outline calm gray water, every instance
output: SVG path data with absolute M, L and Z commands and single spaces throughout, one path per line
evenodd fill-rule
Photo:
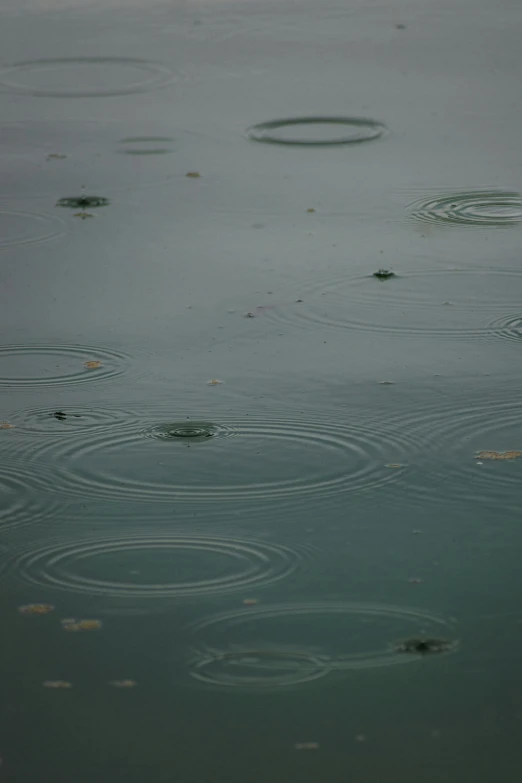
M 520 772 L 522 610 L 520 559 L 522 276 L 520 261 L 522 210 L 520 4 L 514 0 L 292 0 L 134 2 L 128 0 L 4 0 L 0 38 L 0 401 L 0 608 L 3 631 L 0 658 L 0 779 L 14 783 L 244 782 L 519 783 Z

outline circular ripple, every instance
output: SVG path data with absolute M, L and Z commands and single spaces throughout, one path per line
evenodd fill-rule
M 489 191 L 485 190 L 443 195 L 427 200 L 420 200 L 410 205 L 409 210 L 412 217 L 425 222 L 485 226 L 506 226 L 518 223 L 522 220 L 522 198 L 519 193 L 503 191 Z
M 71 434 L 126 425 L 131 421 L 135 422 L 135 418 L 132 412 L 121 409 L 101 408 L 102 407 L 85 408 L 80 405 L 76 407 L 65 406 L 56 408 L 33 408 L 16 411 L 7 417 L 11 423 L 15 425 L 17 432 L 21 432 L 33 434 L 51 435 L 55 434 L 61 436 L 65 433 Z M 32 449 L 32 444 L 28 447 Z
M 3 465 L 0 469 L 0 493 L 2 500 L 0 511 L 0 530 L 10 529 L 29 524 L 36 523 L 52 514 L 58 508 L 58 503 L 46 496 L 51 486 L 51 476 L 47 477 L 41 470 L 33 467 L 30 471 L 13 463 L 9 457 L 9 466 Z
M 0 387 L 24 387 L 62 385 L 105 380 L 121 375 L 126 369 L 127 357 L 123 354 L 104 348 L 68 345 L 12 345 L 8 346 L 0 346 Z M 101 365 L 93 369 L 85 368 L 85 362 L 101 362 Z
M 38 243 L 48 241 L 64 234 L 65 230 L 65 225 L 61 219 L 44 214 L 10 210 L 0 209 L 0 247 Z
M 145 536 L 102 537 L 81 540 L 48 542 L 14 558 L 10 566 L 20 579 L 42 589 L 49 588 L 107 598 L 135 601 L 139 604 L 144 600 L 155 602 L 161 599 L 175 599 L 228 592 L 270 585 L 292 574 L 304 563 L 304 556 L 299 550 L 271 543 L 235 538 L 198 535 L 188 536 L 151 532 Z
M 461 501 L 482 500 L 497 502 L 500 497 L 506 502 L 511 498 L 516 499 L 522 482 L 522 459 L 492 461 L 476 459 L 480 451 L 522 451 L 522 404 L 517 400 L 497 402 L 486 395 L 490 399 L 459 404 L 455 399 L 446 406 L 431 407 L 424 404 L 420 412 L 403 421 L 403 426 L 415 429 L 419 439 L 425 443 L 425 454 L 417 462 L 420 477 L 424 477 L 424 491 L 436 493 L 443 487 L 444 498 L 452 496 Z M 415 493 L 413 485 L 410 490 Z
M 60 58 L 20 62 L 0 72 L 0 82 L 11 91 L 45 97 L 97 97 L 118 95 L 141 92 L 166 85 L 174 79 L 174 74 L 162 64 L 133 58 Z
M 138 156 L 143 155 L 159 155 L 171 153 L 174 147 L 175 139 L 170 137 L 131 137 L 120 140 L 122 147 L 118 151 L 125 154 Z
M 414 336 L 437 337 L 500 337 L 507 331 L 503 321 L 490 323 L 491 314 L 518 306 L 520 299 L 518 292 L 522 278 L 519 272 L 511 270 L 474 270 L 448 269 L 409 272 L 381 282 L 371 274 L 354 275 L 349 273 L 337 276 L 321 283 L 316 282 L 299 290 L 302 301 L 256 308 L 254 314 L 276 322 L 318 324 L 339 329 L 354 329 Z
M 397 651 L 397 640 L 418 635 L 448 636 L 449 624 L 441 617 L 415 609 L 383 605 L 336 602 L 288 603 L 259 608 L 221 613 L 192 624 L 185 631 L 193 637 L 193 656 L 190 662 L 190 675 L 206 684 L 261 689 L 302 684 L 334 672 L 401 664 L 420 659 L 421 655 L 403 654 Z
M 89 438 L 66 438 L 38 445 L 32 452 L 32 459 L 51 463 L 63 490 L 75 495 L 163 503 L 178 501 L 213 503 L 217 501 L 264 500 L 308 496 L 324 496 L 346 492 L 367 490 L 398 480 L 401 471 L 390 471 L 385 464 L 392 462 L 404 462 L 415 451 L 403 429 L 393 422 L 376 422 L 354 415 L 353 421 L 321 420 L 312 411 L 307 419 L 268 417 L 264 420 L 253 417 L 222 418 L 217 425 L 205 425 L 205 429 L 212 426 L 213 437 L 200 437 L 201 422 L 194 422 L 196 437 L 164 436 L 165 424 L 152 423 L 135 432 L 111 430 L 93 433 Z M 145 426 L 151 414 L 145 411 L 141 421 Z
M 318 117 L 285 118 L 255 125 L 247 129 L 247 135 L 251 140 L 268 143 L 288 145 L 311 146 L 337 145 L 359 143 L 379 138 L 386 132 L 386 128 L 383 124 L 371 119 L 348 117 Z
M 226 434 L 231 434 L 230 428 L 222 427 L 208 422 L 186 421 L 156 425 L 144 432 L 153 439 L 172 441 L 173 440 L 182 440 L 201 441 L 213 437 L 222 436 Z

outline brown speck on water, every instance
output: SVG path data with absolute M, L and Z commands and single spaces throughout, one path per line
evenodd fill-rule
M 201 176 L 201 174 L 199 172 L 195 171 L 189 171 L 191 172 L 187 172 L 185 176 L 189 178 L 200 178 Z
M 114 687 L 119 688 L 131 688 L 136 687 L 138 683 L 133 680 L 128 679 L 124 680 L 118 680 L 110 681 L 109 684 Z
M 100 361 L 87 361 L 85 362 L 84 363 L 84 367 L 89 370 L 93 369 L 97 369 L 102 366 L 102 362 Z
M 394 382 L 386 380 L 384 381 L 379 382 L 380 385 L 395 385 Z
M 23 614 L 38 615 L 42 615 L 47 614 L 51 612 L 55 609 L 54 605 L 49 604 L 45 603 L 32 603 L 34 604 L 23 605 L 18 607 L 18 611 Z
M 216 379 L 212 379 L 208 381 L 207 380 L 207 385 L 213 386 L 220 385 L 224 382 L 223 381 Z
M 244 599 L 242 603 L 247 606 L 253 606 L 258 604 L 258 599 L 248 598 L 246 599 Z
M 65 631 L 72 632 L 98 630 L 102 628 L 102 621 L 95 619 L 80 620 L 76 621 L 75 619 L 67 618 L 67 620 L 62 620 L 62 625 Z
M 401 463 L 389 463 L 385 465 L 386 468 L 393 469 L 399 469 L 407 466 Z
M 43 687 L 57 689 L 68 689 L 72 688 L 72 683 L 68 681 L 56 680 L 58 681 L 43 681 L 42 684 Z
M 11 424 L 7 422 L 0 422 L 0 429 L 6 430 L 9 429 L 15 428 L 15 425 Z
M 313 208 L 308 208 L 307 211 L 307 213 L 314 213 L 317 211 Z
M 476 454 L 475 459 L 486 460 L 501 460 L 508 461 L 516 459 L 522 457 L 522 451 L 508 451 L 504 452 L 488 451 L 481 451 Z
M 89 213 L 84 211 L 81 211 L 77 213 L 74 213 L 74 216 L 81 218 L 83 220 L 94 217 L 93 213 Z

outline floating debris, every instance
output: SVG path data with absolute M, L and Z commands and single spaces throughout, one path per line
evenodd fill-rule
M 18 607 L 18 611 L 23 614 L 27 614 L 42 615 L 47 614 L 51 612 L 55 609 L 54 605 L 49 604 L 45 603 L 32 603 L 34 604 L 23 605 Z
M 57 201 L 56 206 L 84 210 L 91 208 L 96 208 L 106 206 L 110 204 L 110 200 L 104 197 L 92 196 L 74 196 L 72 197 L 67 197 L 61 198 Z
M 504 452 L 488 451 L 481 451 L 475 455 L 475 459 L 488 460 L 504 460 L 508 461 L 516 459 L 522 457 L 522 451 L 508 451 Z
M 421 655 L 446 652 L 456 647 L 454 641 L 442 638 L 420 636 L 422 637 L 411 637 L 400 642 L 395 647 L 395 651 Z
M 378 383 L 381 385 L 395 385 L 395 383 L 390 381 L 384 380 L 386 381 L 382 381 Z
M 294 748 L 297 750 L 315 750 L 319 749 L 320 746 L 318 742 L 300 742 L 294 744 Z
M 83 220 L 94 217 L 93 213 L 89 213 L 84 211 L 81 211 L 76 213 L 73 215 L 80 218 Z
M 51 153 L 49 154 L 48 154 L 46 159 L 48 160 L 57 159 L 63 159 L 67 158 L 67 155 L 63 154 Z
M 244 599 L 242 603 L 247 606 L 253 606 L 258 604 L 258 599 L 254 599 L 250 598 L 252 599 Z
M 421 578 L 413 577 L 411 578 L 409 578 L 408 581 L 411 584 L 420 584 L 422 583 L 422 579 Z
M 69 689 L 73 687 L 71 682 L 58 680 L 56 681 L 43 681 L 42 684 L 43 687 L 57 689 Z
M 15 425 L 12 424 L 7 422 L 0 422 L 0 429 L 4 429 L 5 430 L 13 428 L 15 428 Z
M 138 683 L 133 680 L 128 679 L 126 680 L 118 680 L 110 681 L 109 684 L 114 687 L 119 688 L 131 688 L 136 687 Z
M 207 380 L 207 385 L 213 386 L 220 385 L 224 382 L 223 381 L 216 379 L 212 379 L 208 381 Z
M 100 361 L 88 361 L 84 362 L 84 367 L 87 369 L 97 369 L 102 366 L 102 362 Z
M 313 208 L 308 208 L 307 211 L 307 213 L 314 213 L 317 211 Z
M 65 421 L 66 419 L 66 414 L 62 411 L 57 411 L 52 414 L 54 417 L 55 418 L 60 421 Z
M 92 631 L 101 629 L 103 624 L 102 621 L 95 619 L 80 620 L 78 621 L 73 618 L 68 618 L 61 621 L 65 631 L 75 632 L 80 631 Z
M 255 317 L 253 313 L 249 311 L 250 312 L 245 313 L 244 317 L 247 318 L 253 318 Z
M 395 469 L 399 469 L 405 467 L 406 467 L 406 465 L 401 463 L 389 463 L 385 465 L 386 468 Z
M 394 272 L 384 269 L 379 269 L 378 271 L 373 273 L 373 276 L 381 280 L 386 280 L 396 276 Z
M 189 171 L 191 172 L 187 172 L 185 176 L 189 178 L 200 178 L 201 176 L 201 174 L 199 172 L 195 171 Z

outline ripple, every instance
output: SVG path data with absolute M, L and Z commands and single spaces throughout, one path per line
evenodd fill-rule
M 128 357 L 121 353 L 106 348 L 86 346 L 34 344 L 36 345 L 14 345 L 0 346 L 0 387 L 24 387 L 62 385 L 107 380 L 125 373 Z M 86 369 L 85 362 L 102 362 L 96 369 Z
M 504 312 L 507 307 L 517 308 L 520 298 L 518 292 L 521 281 L 520 272 L 505 269 L 489 270 L 438 269 L 396 274 L 393 278 L 384 281 L 376 279 L 372 273 L 355 275 L 349 272 L 300 288 L 301 301 L 284 304 L 257 307 L 254 314 L 279 323 L 319 324 L 337 329 L 353 329 L 413 336 L 457 338 L 497 338 L 505 334 L 506 327 L 503 321 L 491 323 L 491 314 Z
M 223 427 L 207 422 L 191 421 L 173 422 L 154 426 L 144 432 L 151 438 L 162 440 L 170 440 L 189 439 L 193 441 L 205 440 L 207 438 L 221 436 L 233 432 L 230 428 Z
M 459 501 L 480 500 L 496 502 L 500 498 L 509 499 L 509 493 L 518 493 L 522 480 L 522 465 L 517 461 L 484 461 L 483 465 L 476 457 L 482 451 L 493 451 L 504 452 L 522 449 L 522 404 L 514 397 L 512 401 L 497 402 L 488 395 L 488 399 L 460 404 L 455 401 L 444 407 L 431 408 L 427 405 L 422 407 L 422 411 L 403 422 L 405 427 L 415 427 L 419 438 L 426 443 L 426 454 L 418 466 L 425 475 L 425 491 L 437 492 L 437 488 L 444 487 L 444 497 L 453 496 Z
M 143 155 L 161 155 L 173 152 L 176 140 L 171 137 L 130 137 L 120 140 L 119 144 L 123 145 L 118 151 L 125 154 L 138 156 Z
M 269 143 L 287 145 L 310 146 L 339 145 L 366 142 L 383 136 L 387 128 L 381 123 L 371 119 L 352 117 L 330 117 L 318 116 L 316 117 L 306 117 L 282 119 L 265 122 L 249 127 L 246 132 L 248 138 L 255 141 Z M 289 128 L 291 133 L 285 135 Z
M 499 226 L 507 226 L 519 223 L 522 219 L 522 198 L 519 193 L 506 191 L 485 190 L 453 193 L 415 202 L 409 206 L 409 212 L 413 218 L 427 222 L 434 223 L 473 225 L 486 227 Z
M 29 470 L 13 462 L 11 456 L 9 465 L 3 464 L 0 468 L 0 494 L 2 498 L 0 513 L 0 531 L 36 523 L 54 513 L 58 506 L 58 502 L 48 496 L 51 484 L 51 476 L 46 474 L 42 469 L 33 467 Z
M 440 637 L 442 628 L 447 632 L 449 625 L 442 617 L 416 609 L 377 604 L 340 602 L 312 602 L 308 603 L 285 603 L 254 609 L 230 611 L 206 618 L 188 626 L 185 632 L 193 638 L 192 657 L 189 664 L 190 676 L 209 685 L 261 689 L 302 684 L 334 673 L 408 663 L 423 658 L 421 654 L 403 655 L 397 649 L 397 641 L 404 637 L 429 633 Z
M 490 329 L 496 333 L 501 338 L 512 340 L 518 340 L 522 339 L 522 313 L 518 313 L 516 314 L 506 315 L 493 321 L 490 325 Z
M 147 535 L 103 536 L 67 541 L 59 540 L 32 545 L 30 550 L 21 552 L 12 558 L 9 569 L 21 580 L 41 589 L 49 588 L 125 602 L 138 610 L 148 600 L 154 607 L 158 601 L 232 592 L 245 589 L 266 587 L 286 578 L 304 565 L 308 554 L 306 548 L 291 547 L 248 539 L 202 535 L 180 535 L 149 531 Z
M 65 232 L 65 225 L 62 220 L 56 217 L 41 213 L 0 209 L 0 247 L 40 243 L 62 236 Z
M 354 414 L 351 420 L 319 419 L 315 411 L 301 418 L 267 414 L 266 419 L 242 415 L 221 417 L 219 423 L 185 422 L 190 436 L 170 436 L 172 425 L 149 421 L 154 414 L 150 410 L 135 416 L 142 428 L 133 432 L 112 429 L 75 438 L 63 438 L 34 446 L 30 457 L 40 462 L 50 462 L 63 491 L 79 496 L 161 503 L 180 501 L 214 504 L 218 501 L 265 500 L 298 497 L 325 497 L 332 494 L 369 490 L 398 480 L 402 471 L 390 471 L 385 464 L 392 462 L 404 462 L 415 450 L 402 429 L 393 423 L 378 422 Z
M 11 91 L 43 97 L 96 97 L 120 95 L 141 92 L 166 85 L 175 78 L 174 74 L 162 64 L 140 59 L 108 57 L 102 58 L 66 58 L 46 59 L 21 62 L 4 69 L 0 74 L 0 83 Z
M 96 407 L 85 408 L 79 405 L 75 407 L 63 406 L 58 408 L 38 407 L 14 411 L 9 418 L 19 432 L 49 436 L 54 434 L 61 436 L 65 433 L 71 434 L 126 425 L 131 421 L 135 421 L 134 415 L 130 410 Z M 32 443 L 28 448 L 33 448 Z

